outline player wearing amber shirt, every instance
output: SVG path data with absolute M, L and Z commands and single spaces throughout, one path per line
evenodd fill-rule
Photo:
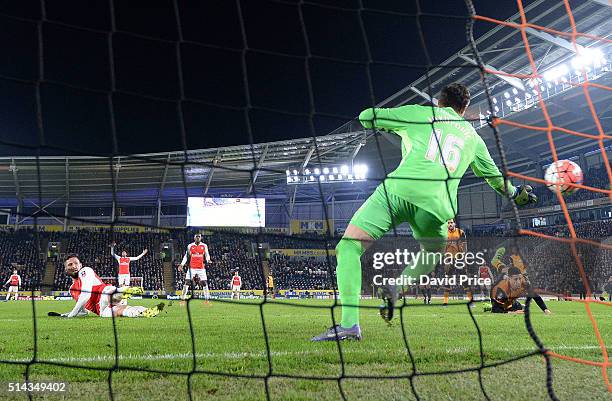
M 274 300 L 275 299 L 274 280 L 272 276 L 273 275 L 268 275 L 267 278 L 267 294 L 271 296 Z
M 458 227 L 454 219 L 450 219 L 448 222 L 448 233 L 446 249 L 446 254 L 450 254 L 454 256 L 458 254 L 466 251 L 465 234 L 463 230 Z M 444 265 L 445 274 L 451 274 L 455 268 L 455 266 L 451 264 Z M 449 293 L 449 289 L 445 289 L 444 296 L 444 300 L 443 305 L 448 305 Z M 467 294 L 471 299 L 471 292 Z
M 446 252 L 455 255 L 459 253 L 465 252 L 465 232 L 458 227 L 453 218 L 448 221 L 448 235 L 446 248 Z
M 182 300 L 185 300 L 190 287 L 198 287 L 204 289 L 204 296 L 207 302 L 209 301 L 210 295 L 207 282 L 206 265 L 211 263 L 211 260 L 208 247 L 204 242 L 203 244 L 201 234 L 194 234 L 194 241 L 188 245 L 186 252 L 178 268 L 179 272 L 182 272 L 185 265 L 189 263 L 181 296 Z

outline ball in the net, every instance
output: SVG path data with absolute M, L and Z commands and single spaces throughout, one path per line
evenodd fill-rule
M 579 188 L 570 184 L 583 184 L 583 172 L 579 165 L 569 160 L 559 160 L 559 161 L 552 163 L 547 169 L 545 173 L 545 179 L 547 182 L 547 186 L 552 192 L 559 190 L 564 195 L 568 195 L 576 192 Z

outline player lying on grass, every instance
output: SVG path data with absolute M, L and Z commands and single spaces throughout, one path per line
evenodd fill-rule
M 516 275 L 509 274 L 511 270 L 521 275 L 520 280 L 524 281 L 524 286 L 525 286 L 523 294 L 527 292 L 527 297 L 532 298 L 536 303 L 546 314 L 550 314 L 552 312 L 547 309 L 546 305 L 541 296 L 531 289 L 531 285 L 527 273 L 527 266 L 522 257 L 517 246 L 515 245 L 511 245 L 509 255 L 506 254 L 506 246 L 500 246 L 496 251 L 491 263 L 499 272 L 498 278 L 503 280 Z M 522 311 L 522 306 L 517 300 L 515 306 L 515 311 Z M 516 282 L 515 285 L 518 285 L 519 276 L 514 278 Z M 490 298 L 495 298 L 492 294 Z M 496 306 L 494 302 L 492 306 Z
M 77 303 L 70 312 L 60 315 L 69 318 L 87 315 L 88 311 L 92 312 L 101 317 L 152 317 L 157 316 L 164 306 L 163 302 L 152 309 L 141 306 L 131 306 L 118 304 L 121 299 L 136 294 L 142 294 L 142 289 L 138 287 L 126 287 L 120 288 L 104 283 L 98 276 L 93 269 L 82 265 L 77 255 L 72 254 L 68 256 L 64 262 L 65 274 L 73 278 L 73 282 L 70 288 L 70 294 Z
M 433 270 L 440 258 L 428 254 L 443 251 L 447 236 L 447 221 L 457 214 L 457 190 L 460 180 L 469 166 L 478 177 L 483 177 L 498 194 L 512 197 L 519 206 L 538 201 L 529 185 L 515 187 L 509 182 L 505 182 L 489 153 L 485 144 L 469 122 L 462 118 L 469 104 L 470 96 L 468 89 L 463 85 L 454 82 L 442 89 L 437 107 L 413 105 L 387 109 L 380 108 L 364 110 L 359 117 L 361 124 L 368 129 L 382 130 L 396 134 L 402 139 L 402 158 L 398 167 L 386 177 L 383 182 L 356 212 L 336 248 L 337 264 L 337 281 L 342 308 L 342 319 L 340 323 L 311 340 L 315 341 L 361 339 L 361 332 L 359 324 L 359 306 L 362 276 L 360 258 L 366 248 L 395 226 L 405 222 L 410 224 L 414 236 L 421 244 L 421 256 L 403 271 L 402 276 L 418 277 Z M 392 317 L 399 287 L 387 287 L 378 290 L 385 303 L 380 314 L 389 322 Z
M 547 307 L 544 301 L 535 291 L 532 287 L 527 277 L 516 267 L 510 267 L 507 274 L 503 274 L 501 278 L 493 284 L 491 291 L 491 302 L 492 306 L 491 313 L 524 313 L 523 306 L 516 300 L 523 295 L 533 299 L 541 310 L 546 314 L 552 313 Z

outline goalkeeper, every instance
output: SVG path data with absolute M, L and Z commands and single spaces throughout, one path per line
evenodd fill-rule
M 311 341 L 321 341 L 353 339 L 360 340 L 359 309 L 362 276 L 360 258 L 366 248 L 392 228 L 407 221 L 411 226 L 414 238 L 421 244 L 421 255 L 403 271 L 402 276 L 418 277 L 432 271 L 439 260 L 439 252 L 444 250 L 447 234 L 447 221 L 456 215 L 458 184 L 468 167 L 479 177 L 483 177 L 498 194 L 512 197 L 519 206 L 538 201 L 529 185 L 515 187 L 503 178 L 491 157 L 484 142 L 469 123 L 462 117 L 471 101 L 468 89 L 462 84 L 452 83 L 441 90 L 438 107 L 414 105 L 408 105 L 396 108 L 372 108 L 364 110 L 358 118 L 365 128 L 381 130 L 395 134 L 401 138 L 402 158 L 398 167 L 386 177 L 383 182 L 356 212 L 336 248 L 337 264 L 337 282 L 342 308 L 341 322 L 320 335 L 313 337 Z M 380 315 L 388 321 L 392 319 L 394 306 L 400 287 L 384 287 L 379 289 L 379 295 L 385 302 Z

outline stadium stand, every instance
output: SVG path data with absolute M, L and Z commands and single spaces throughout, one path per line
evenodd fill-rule
M 110 256 L 110 242 L 116 241 L 116 252 L 127 251 L 129 255 L 138 255 L 144 248 L 149 249 L 149 255 L 131 264 L 132 276 L 143 277 L 145 290 L 161 290 L 164 286 L 162 261 L 158 251 L 162 242 L 174 242 L 174 257 L 172 263 L 175 273 L 173 286 L 178 289 L 182 287 L 184 275 L 176 270 L 195 231 L 187 231 L 136 233 L 111 233 L 110 229 L 93 231 L 84 229 L 70 232 L 42 232 L 37 235 L 41 245 L 52 241 L 61 243 L 62 255 L 77 253 L 84 264 L 91 266 L 101 276 L 115 276 L 117 268 L 115 260 Z M 259 261 L 256 252 L 257 237 L 227 232 L 215 232 L 204 235 L 203 241 L 209 244 L 212 261 L 209 270 L 209 287 L 215 290 L 227 290 L 234 271 L 238 270 L 242 278 L 244 290 L 259 289 L 263 288 Z M 584 290 L 568 246 L 552 246 L 544 241 L 533 241 L 521 251 L 528 262 L 531 281 L 539 288 L 546 291 L 557 292 L 561 289 L 571 293 L 580 293 Z M 2 277 L 10 275 L 13 268 L 17 268 L 24 282 L 23 290 L 40 289 L 40 284 L 45 265 L 45 256 L 54 257 L 38 251 L 36 235 L 32 229 L 0 231 L 0 262 Z M 326 257 L 292 257 L 272 251 L 269 257 L 271 273 L 274 277 L 277 289 L 298 290 L 329 289 L 334 281 L 335 271 L 329 272 Z M 584 265 L 592 287 L 596 293 L 609 279 L 612 262 L 612 251 L 583 246 L 580 250 Z M 612 236 L 612 220 L 574 224 L 578 237 L 602 242 Z M 307 236 L 286 236 L 264 235 L 264 239 L 272 250 L 285 249 L 318 249 Z M 469 235 L 482 239 L 488 238 L 492 250 L 504 231 L 500 229 L 472 231 Z M 536 229 L 542 233 L 563 237 L 570 236 L 567 225 L 557 225 Z M 71 280 L 63 274 L 63 269 L 59 266 L 55 273 L 54 290 L 67 290 Z M 327 245 L 331 251 L 335 245 L 331 240 Z M 331 256 L 332 267 L 336 259 Z M 443 274 L 441 267 L 436 273 Z M 61 263 L 61 257 L 54 262 Z
M 26 229 L 27 230 L 7 231 L 0 231 L 0 277 L 3 283 L 8 278 L 14 269 L 17 269 L 22 279 L 22 287 L 28 289 L 32 289 L 36 290 L 40 289 L 41 275 L 44 269 L 44 265 L 39 254 L 39 249 L 37 243 L 35 231 Z

